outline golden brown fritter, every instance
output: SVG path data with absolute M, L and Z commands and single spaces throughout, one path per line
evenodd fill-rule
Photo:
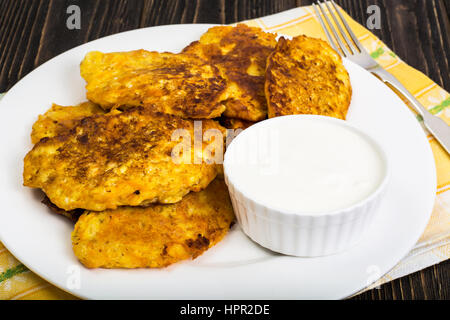
M 113 210 L 98 212 L 87 212 L 82 215 L 76 225 L 72 235 L 73 250 L 78 259 L 88 268 L 155 268 L 164 267 L 178 261 L 196 257 L 217 243 L 225 236 L 234 220 L 234 216 L 227 189 L 223 180 L 216 179 L 203 191 L 189 194 L 176 204 L 164 205 L 156 204 L 146 208 L 138 207 L 123 207 Z
M 269 118 L 283 115 L 300 114 L 312 114 L 330 116 L 345 119 L 350 104 L 352 92 L 349 76 L 342 63 L 341 57 L 325 41 L 305 36 L 299 36 L 289 40 L 280 38 L 275 51 L 269 56 L 267 65 L 265 89 L 268 106 Z
M 222 103 L 227 82 L 221 77 L 217 68 L 196 57 L 180 54 L 152 52 L 141 50 L 126 52 L 102 53 L 97 51 L 89 52 L 82 62 L 80 68 L 82 77 L 86 80 L 87 98 L 96 103 L 106 110 L 116 107 L 144 106 L 158 112 L 175 115 L 186 118 L 212 118 L 220 116 L 226 108 Z
M 174 147 L 181 144 L 180 140 L 171 141 L 172 133 L 178 129 L 184 129 L 189 135 L 186 141 L 194 145 L 194 121 L 183 120 L 177 117 L 153 112 L 148 109 L 139 107 L 112 115 L 96 115 L 84 118 L 67 134 L 40 140 L 24 158 L 24 186 L 42 189 L 53 203 L 61 209 L 70 210 L 79 208 L 98 211 L 128 205 L 132 206 L 145 205 L 156 202 L 165 203 L 177 202 L 190 191 L 201 191 L 213 180 L 217 173 L 217 165 L 204 163 L 215 155 L 206 152 L 212 143 L 201 142 L 203 147 L 192 147 L 183 154 L 180 163 L 175 163 L 171 155 Z M 210 129 L 225 130 L 214 120 L 203 120 L 201 132 Z
M 267 58 L 276 46 L 276 35 L 271 33 L 266 33 L 259 28 L 253 27 L 249 27 L 244 24 L 239 24 L 235 27 L 229 26 L 219 26 L 210 28 L 199 40 L 192 43 L 183 50 L 183 53 L 189 53 L 200 57 L 210 62 L 221 70 L 223 77 L 227 79 L 228 83 L 228 98 L 225 102 L 226 108 L 224 115 L 228 117 L 237 118 L 253 121 L 261 120 L 267 117 L 267 107 L 264 92 L 264 78 Z
M 62 106 L 55 104 L 43 115 L 39 115 L 38 119 L 33 126 L 31 135 L 32 143 L 36 143 L 45 137 L 51 137 L 65 133 L 66 133 L 72 129 L 78 121 L 85 117 L 97 114 L 102 114 L 106 112 L 96 104 L 89 102 L 85 102 L 75 106 Z

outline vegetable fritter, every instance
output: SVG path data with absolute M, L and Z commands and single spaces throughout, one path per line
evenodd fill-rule
M 214 155 L 207 147 L 218 144 L 202 141 L 203 133 L 209 129 L 219 130 L 222 134 L 224 129 L 214 120 L 203 120 L 200 140 L 201 148 L 194 148 L 194 121 L 186 120 L 177 117 L 153 112 L 140 106 L 120 113 L 111 115 L 96 115 L 84 118 L 67 134 L 41 139 L 25 157 L 23 178 L 25 186 L 42 189 L 53 204 L 64 210 L 83 209 L 99 211 L 127 205 L 133 206 L 150 204 L 155 202 L 166 203 L 176 203 L 190 191 L 199 191 L 205 188 L 217 175 L 217 164 L 206 164 Z M 171 156 L 174 147 L 181 144 L 180 139 L 172 141 L 172 133 L 178 129 L 184 129 L 189 136 L 187 141 L 191 143 L 190 154 L 180 152 L 181 158 Z
M 158 112 L 175 115 L 185 118 L 212 118 L 220 116 L 226 108 L 222 103 L 226 88 L 226 81 L 221 77 L 218 68 L 194 56 L 164 52 L 164 53 L 135 50 L 137 51 L 124 52 L 102 53 L 97 51 L 89 52 L 82 62 L 80 68 L 82 77 L 86 80 L 87 98 L 91 101 L 98 104 L 106 110 L 117 107 L 126 108 L 134 106 L 144 106 Z
M 100 212 L 87 212 L 82 215 L 76 224 L 72 236 L 73 250 L 78 259 L 88 268 L 155 268 L 164 267 L 178 261 L 196 257 L 217 243 L 225 236 L 234 220 L 234 216 L 227 189 L 223 180 L 216 179 L 204 190 L 197 193 L 191 193 L 184 197 L 182 201 L 175 204 L 166 205 L 156 204 L 145 208 L 139 207 L 123 207 L 113 210 L 108 210 Z
M 219 68 L 228 83 L 228 98 L 225 102 L 226 108 L 224 116 L 252 121 L 262 120 L 267 117 L 267 106 L 264 91 L 264 78 L 267 58 L 276 46 L 276 34 L 266 33 L 261 28 L 249 27 L 244 24 L 240 24 L 236 26 L 219 26 L 210 28 L 199 40 L 192 43 L 184 49 L 183 53 L 193 54 L 210 62 Z
M 338 53 L 331 48 L 325 41 L 305 36 L 297 36 L 291 40 L 287 40 L 281 37 L 274 52 L 269 56 L 267 65 L 265 89 L 268 106 L 268 112 L 269 118 L 283 115 L 300 114 L 312 114 L 330 116 L 345 119 L 350 104 L 352 92 L 349 76 Z

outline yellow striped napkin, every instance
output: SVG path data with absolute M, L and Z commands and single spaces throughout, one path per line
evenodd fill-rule
M 413 250 L 392 270 L 370 287 L 373 287 L 444 261 L 450 257 L 450 157 L 440 146 L 430 134 L 426 133 L 435 157 L 438 183 L 437 197 L 433 214 L 425 231 Z M 344 12 L 346 18 L 359 39 L 373 58 L 377 60 L 380 65 L 397 77 L 416 98 L 431 112 L 441 117 L 450 125 L 450 95 L 422 73 L 409 66 L 398 58 L 387 46 L 365 28 L 354 21 Z M 56 288 L 29 271 L 25 266 L 18 261 L 0 244 L 0 299 L 73 299 L 74 297 Z M 293 36 L 304 34 L 314 37 L 326 39 L 312 7 L 300 7 L 295 9 L 245 22 L 249 25 L 260 27 L 266 31 Z M 417 121 L 421 121 L 420 116 Z

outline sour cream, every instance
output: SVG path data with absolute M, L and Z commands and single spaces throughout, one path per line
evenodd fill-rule
M 270 207 L 289 212 L 310 213 L 326 213 L 351 207 L 369 197 L 380 185 L 386 175 L 386 161 L 379 147 L 370 137 L 341 120 L 320 116 L 297 115 L 270 119 L 259 123 L 242 132 L 230 145 L 226 152 L 224 164 L 227 178 L 232 180 L 234 186 L 247 197 Z

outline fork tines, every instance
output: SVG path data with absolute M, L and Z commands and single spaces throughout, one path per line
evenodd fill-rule
M 333 0 L 324 2 L 318 1 L 313 3 L 313 7 L 329 42 L 335 50 L 345 57 L 359 53 L 364 50 L 361 44 L 349 26 L 342 14 Z M 337 28 L 333 25 L 328 16 L 331 16 Z M 337 14 L 337 15 L 333 12 L 333 8 Z M 351 37 L 351 41 L 347 35 L 347 34 Z M 334 38 L 332 37 L 331 33 L 333 34 Z M 346 32 L 342 29 L 345 28 Z M 338 14 L 339 20 L 337 17 Z M 340 18 L 341 24 L 339 21 Z

